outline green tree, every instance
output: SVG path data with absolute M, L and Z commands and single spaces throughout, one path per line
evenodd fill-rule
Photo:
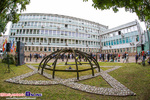
M 103 10 L 112 8 L 114 12 L 117 12 L 118 10 L 118 8 L 122 8 L 124 7 L 126 11 L 135 12 L 141 21 L 150 22 L 150 0 L 92 0 L 93 2 L 92 6 L 97 9 Z M 89 1 L 87 0 L 82 0 L 85 1 Z
M 0 3 L 0 33 L 3 32 L 4 32 L 6 26 L 9 21 L 12 21 L 10 22 L 15 23 L 19 21 L 19 15 L 21 14 L 17 13 L 25 10 L 26 10 L 26 4 L 27 6 L 30 2 L 30 0 L 1 0 Z

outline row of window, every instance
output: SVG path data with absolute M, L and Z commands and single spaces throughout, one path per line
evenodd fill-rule
M 44 28 L 46 27 L 50 27 L 63 28 L 74 30 L 78 30 L 76 29 L 86 32 L 91 32 L 96 33 L 103 32 L 103 30 L 98 30 L 91 28 L 89 28 L 81 26 L 68 24 L 58 23 L 44 22 L 32 22 L 28 21 L 30 22 L 18 22 L 17 24 L 13 24 L 12 27 L 12 28 L 16 28 L 17 26 L 21 26 L 23 28 L 27 26 L 32 26 Z
M 53 52 L 57 50 L 64 49 L 63 47 L 59 48 L 61 47 L 37 47 L 31 46 L 33 47 L 28 46 L 28 48 L 26 45 L 24 50 L 27 51 L 43 51 L 44 48 L 45 53 L 47 51 L 51 52 L 52 51 Z M 75 48 L 78 50 L 85 52 L 98 52 L 101 50 L 94 48 L 89 48 L 91 49 L 87 48 Z
M 53 36 L 62 36 L 73 37 L 82 38 L 80 37 L 87 39 L 85 38 L 94 39 L 99 39 L 99 36 L 97 35 L 86 34 L 74 32 L 61 31 L 51 30 L 47 30 L 41 29 L 43 30 L 31 29 L 21 29 L 19 30 L 18 28 L 16 34 L 39 34 Z M 15 35 L 12 33 L 15 33 L 16 30 L 12 30 L 12 31 L 11 35 Z
M 93 23 L 78 19 L 64 18 L 64 17 L 49 15 L 22 15 L 21 17 L 20 15 L 20 20 L 23 19 L 35 19 L 46 20 L 57 21 L 61 22 L 59 21 L 70 22 L 71 22 L 84 25 L 89 25 L 87 26 L 99 28 L 100 26 L 95 24 L 93 24 Z M 102 30 L 103 29 L 107 29 L 106 28 L 101 26 Z
M 129 43 L 134 42 L 138 42 L 139 40 L 139 36 L 135 36 L 137 37 L 128 37 L 114 40 L 108 41 L 102 43 L 103 46 L 109 46 L 121 44 Z
M 99 46 L 100 44 L 100 42 L 90 41 L 78 40 L 68 39 L 64 39 L 50 38 L 37 38 L 23 37 L 16 37 L 16 39 L 15 37 L 16 41 L 21 41 L 25 43 L 62 43 L 73 44 L 88 45 L 92 45 Z
M 132 48 L 123 48 L 117 49 L 105 50 L 101 51 L 104 53 L 120 53 L 118 52 L 122 53 L 126 52 L 131 53 L 132 52 L 136 52 L 136 48 L 134 47 L 130 47 Z
M 102 36 L 103 39 L 105 39 L 119 35 L 128 33 L 133 32 L 138 30 L 137 27 L 138 26 L 133 26 L 129 27 L 126 28 L 122 29 L 121 28 L 118 32 L 118 30 L 110 33 L 106 33 L 108 34 Z

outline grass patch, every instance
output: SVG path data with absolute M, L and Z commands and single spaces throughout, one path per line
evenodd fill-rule
M 104 87 L 113 88 L 100 76 L 93 78 L 85 80 L 83 80 L 76 83 L 80 83 L 93 86 L 102 87 Z
M 36 97 L 37 100 L 50 100 L 48 99 L 57 100 L 77 100 L 75 99 L 84 100 L 127 100 L 149 100 L 150 96 L 150 66 L 147 65 L 145 66 L 140 65 L 132 63 L 128 64 L 119 63 L 99 62 L 100 66 L 122 66 L 122 67 L 118 69 L 108 73 L 109 74 L 120 82 L 132 91 L 136 93 L 138 95 L 134 96 L 119 97 L 115 96 L 106 96 L 93 94 L 87 93 L 72 89 L 68 87 L 61 85 L 40 86 L 25 85 L 8 83 L 9 82 L 4 82 L 4 80 L 26 73 L 31 72 L 32 70 L 24 65 L 23 66 L 19 66 L 17 67 L 13 65 L 10 65 L 10 66 L 13 70 L 15 73 L 14 75 L 13 72 L 12 72 L 4 74 L 5 68 L 4 66 L 3 68 L 3 63 L 0 63 L 0 93 L 25 93 L 25 91 L 29 91 L 32 93 L 42 93 L 42 97 Z M 0 97 L 0 100 L 4 100 L 7 98 L 4 98 Z M 90 80 L 94 82 L 92 79 Z M 99 80 L 97 79 L 97 81 L 101 81 Z M 86 80 L 84 81 L 89 81 L 87 80 Z M 95 80 L 96 82 L 96 77 Z
M 65 72 L 55 71 L 55 76 L 59 77 L 63 79 L 72 78 L 77 77 L 77 72 Z M 65 70 L 69 68 L 70 67 L 75 70 L 76 68 L 76 66 L 74 65 L 68 65 L 62 66 L 64 65 L 60 66 L 57 66 L 56 69 L 63 70 Z M 93 73 L 92 72 L 91 70 L 87 70 L 89 71 L 79 72 L 79 76 L 89 75 Z M 88 68 L 92 68 L 89 66 L 83 66 L 85 65 L 81 66 L 83 65 L 78 65 L 78 70 L 87 69 Z M 52 71 L 48 70 L 43 70 L 46 72 L 52 75 Z M 97 72 L 94 68 L 94 73 L 98 73 Z M 51 69 L 53 69 L 52 67 Z
M 31 76 L 23 79 L 24 80 L 51 80 L 47 78 L 42 75 L 38 74 L 35 74 Z
M 100 67 L 100 70 L 101 68 L 104 72 L 105 71 L 109 69 L 112 69 L 114 67 Z

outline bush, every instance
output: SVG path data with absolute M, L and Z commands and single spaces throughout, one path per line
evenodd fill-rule
M 11 54 L 10 56 L 8 53 L 8 55 L 2 59 L 2 63 L 7 63 L 8 65 L 8 61 L 7 56 L 9 58 L 9 64 L 16 64 L 15 60 L 15 56 Z

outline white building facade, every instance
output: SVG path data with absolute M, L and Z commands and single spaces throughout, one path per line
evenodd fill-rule
M 59 49 L 68 48 L 72 48 L 80 50 L 88 53 L 90 52 L 94 53 L 101 52 L 105 53 L 109 52 L 122 53 L 125 51 L 131 52 L 136 52 L 136 45 L 140 40 L 140 36 L 141 32 L 140 27 L 137 21 L 134 21 L 120 26 L 112 29 L 108 29 L 108 26 L 103 25 L 98 23 L 82 19 L 68 16 L 53 14 L 31 13 L 25 13 L 27 14 L 23 14 L 20 16 L 20 20 L 17 24 L 12 24 L 10 34 L 10 41 L 14 39 L 16 41 L 21 41 L 26 44 L 25 45 L 25 54 L 28 54 L 34 52 L 40 52 L 49 53 L 55 51 Z
M 104 53 L 122 53 L 126 52 L 135 54 L 137 50 L 137 45 L 142 43 L 141 35 L 143 32 L 138 22 L 135 19 L 135 21 L 127 23 L 123 25 L 110 29 L 107 30 L 100 35 L 102 44 L 103 49 L 102 47 L 102 49 Z

